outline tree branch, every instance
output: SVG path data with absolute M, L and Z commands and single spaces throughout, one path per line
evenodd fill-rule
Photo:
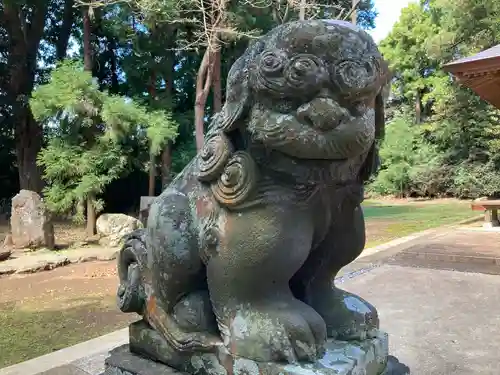
M 352 6 L 350 10 L 343 18 L 343 20 L 348 20 L 346 19 L 350 18 L 353 13 L 354 12 L 358 9 L 361 2 L 361 0 L 357 0 L 357 2 Z
M 56 45 L 56 52 L 57 60 L 62 60 L 66 55 L 67 50 L 70 36 L 75 17 L 74 4 L 74 0 L 66 0 L 65 2 L 63 16 L 63 21 L 59 31 L 59 36 Z

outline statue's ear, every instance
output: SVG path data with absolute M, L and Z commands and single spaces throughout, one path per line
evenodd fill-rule
M 385 117 L 384 100 L 382 91 L 375 97 L 375 136 L 376 140 L 383 140 L 385 133 Z
M 365 182 L 369 181 L 370 177 L 375 174 L 380 166 L 380 161 L 378 152 L 379 142 L 384 139 L 385 131 L 385 120 L 384 99 L 382 89 L 375 99 L 375 139 L 361 168 L 360 173 L 360 177 L 361 181 Z
M 228 132 L 236 128 L 239 120 L 244 117 L 250 105 L 250 91 L 248 85 L 248 68 L 246 63 L 245 54 L 235 62 L 231 68 L 227 78 L 226 93 L 226 100 L 222 109 L 221 113 L 219 126 L 224 132 Z
M 250 66 L 256 58 L 262 51 L 264 47 L 264 43 L 258 40 L 248 47 L 244 54 L 233 64 L 227 77 L 226 94 L 226 100 L 222 109 L 221 113 L 219 126 L 224 132 L 228 132 L 238 127 L 241 119 L 245 117 L 251 105 L 251 91 L 249 85 L 249 76 Z

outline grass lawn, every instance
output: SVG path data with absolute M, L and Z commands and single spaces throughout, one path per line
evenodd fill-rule
M 121 313 L 117 308 L 115 296 L 117 284 L 117 279 L 114 262 L 97 262 L 72 265 L 45 272 L 21 276 L 4 276 L 0 278 L 0 368 L 14 364 L 106 334 L 118 329 L 126 327 L 128 323 L 138 319 L 138 315 Z
M 478 212 L 471 211 L 470 202 L 451 200 L 427 201 L 420 202 L 416 201 L 388 201 L 366 200 L 363 205 L 366 222 L 367 234 L 367 247 L 372 247 L 406 235 L 432 228 L 455 223 L 473 217 L 478 216 Z
M 126 327 L 128 323 L 137 319 L 136 314 L 124 314 L 118 311 L 115 304 L 117 281 L 115 262 L 78 264 L 56 269 L 52 271 L 20 276 L 5 276 L 0 278 L 0 368 L 20 362 Z M 374 246 L 411 233 L 463 220 L 478 215 L 471 210 L 468 202 L 449 201 L 411 202 L 398 200 L 382 201 L 368 200 L 363 204 L 366 220 L 368 247 Z M 72 230 L 69 226 L 60 230 L 60 243 L 70 242 L 81 235 L 81 228 Z

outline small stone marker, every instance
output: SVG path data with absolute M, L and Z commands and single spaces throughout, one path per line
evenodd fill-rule
M 25 248 L 34 248 L 45 247 L 53 250 L 55 245 L 53 224 L 50 219 L 50 216 L 40 195 L 33 191 L 25 190 L 21 190 L 12 200 L 11 221 L 12 241 L 13 247 L 18 249 Z

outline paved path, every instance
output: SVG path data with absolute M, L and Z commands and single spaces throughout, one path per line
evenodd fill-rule
M 391 353 L 410 368 L 413 375 L 500 375 L 500 362 L 498 358 L 498 339 L 500 332 L 500 269 L 500 233 L 460 229 L 429 231 L 419 236 L 414 236 L 407 241 L 397 241 L 388 246 L 372 249 L 340 272 L 337 282 L 339 286 L 364 297 L 378 307 L 382 328 L 389 333 Z M 85 343 L 1 370 L 0 375 L 99 375 L 103 369 L 103 361 L 111 347 L 122 345 L 127 339 L 126 329 Z
M 345 289 L 363 296 L 378 308 L 381 321 L 381 328 L 389 332 L 390 352 L 411 369 L 411 374 L 434 375 L 500 375 L 500 362 L 498 358 L 498 338 L 500 334 L 500 277 L 482 274 L 430 269 L 383 265 L 361 276 L 351 279 L 344 283 Z
M 104 359 L 106 358 L 108 351 L 118 346 L 128 343 L 128 329 L 122 329 L 86 342 L 70 347 L 8 367 L 0 369 L 0 375 L 85 375 L 98 375 L 104 371 Z

